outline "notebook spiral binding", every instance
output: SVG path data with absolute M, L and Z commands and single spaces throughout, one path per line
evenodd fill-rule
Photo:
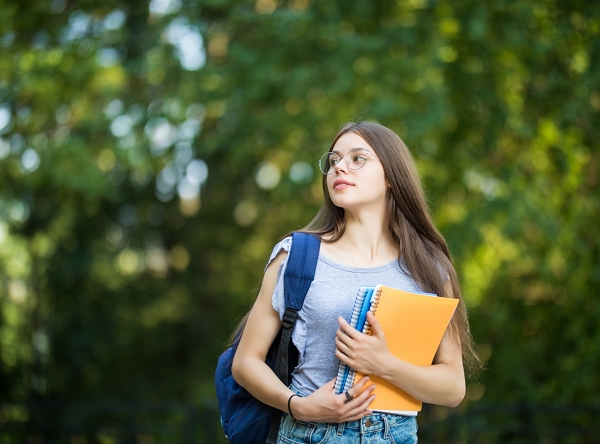
M 371 302 L 369 311 L 375 314 L 380 302 L 381 294 L 381 289 L 376 286 L 376 292 L 371 298 Z M 352 371 L 351 378 L 348 378 L 348 380 L 346 386 L 348 388 L 352 387 L 356 382 L 356 372 Z M 372 335 L 372 328 L 369 322 L 365 320 L 365 324 L 363 329 L 363 333 L 368 335 Z
M 353 381 L 353 377 L 354 371 L 348 366 L 340 362 L 335 384 L 335 393 L 340 394 L 352 386 L 349 382 Z M 351 326 L 356 327 L 359 319 L 364 301 L 367 291 L 367 287 L 360 287 L 351 317 L 350 324 Z
M 381 294 L 381 289 L 379 288 L 378 287 L 377 291 L 373 297 L 372 296 L 370 310 L 374 315 L 379 305 Z M 363 330 L 363 333 L 370 335 L 372 334 L 372 329 L 370 323 L 366 320 L 365 325 L 365 326 Z

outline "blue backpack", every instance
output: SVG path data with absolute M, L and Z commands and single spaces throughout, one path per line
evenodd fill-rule
M 243 326 L 231 346 L 219 357 L 215 375 L 215 385 L 223 429 L 230 443 L 239 444 L 276 443 L 281 415 L 280 411 L 257 400 L 234 380 L 231 371 L 232 362 L 243 331 Z M 308 233 L 292 233 L 292 244 L 284 277 L 284 292 L 286 308 L 282 321 L 282 327 L 267 354 L 266 362 L 285 385 L 289 387 L 291 374 L 298 362 L 298 351 L 290 340 L 298 312 L 301 308 L 309 288 L 313 280 L 320 248 L 320 240 Z

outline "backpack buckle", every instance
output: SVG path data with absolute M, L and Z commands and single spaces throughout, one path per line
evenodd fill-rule
M 286 310 L 283 316 L 282 320 L 282 324 L 284 328 L 292 328 L 297 317 L 297 310 L 289 308 L 286 308 Z

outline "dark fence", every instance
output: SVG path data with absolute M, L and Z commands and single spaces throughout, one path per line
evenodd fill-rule
M 419 442 L 426 443 L 497 444 L 503 443 L 584 444 L 600 443 L 600 404 L 592 405 L 572 405 L 492 404 L 477 403 L 472 405 L 465 411 L 453 410 L 435 406 L 426 405 L 419 416 Z
M 181 403 L 144 404 L 120 402 L 96 402 L 74 403 L 37 402 L 26 404 L 0 404 L 0 444 L 52 444 L 56 443 L 81 444 L 150 444 L 175 443 L 179 444 L 206 443 L 226 443 L 221 428 L 216 404 L 210 402 L 197 406 Z
M 47 402 L 39 402 L 27 404 L 0 404 L 0 444 L 44 444 L 57 443 L 80 444 L 101 444 L 226 443 L 221 430 L 217 410 L 213 401 L 197 406 L 176 403 L 160 404 L 143 404 L 115 402 L 57 403 Z M 549 406 L 545 405 L 501 405 L 477 403 L 465 410 L 451 409 L 434 406 L 425 406 L 419 417 L 419 443 L 493 444 L 506 443 L 583 444 L 600 442 L 600 405 Z

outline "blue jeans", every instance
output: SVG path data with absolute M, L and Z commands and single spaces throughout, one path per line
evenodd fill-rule
M 281 420 L 277 444 L 327 444 L 331 443 L 340 444 L 378 444 L 382 443 L 393 444 L 417 444 L 417 426 L 416 417 L 394 415 L 375 412 L 359 420 L 336 424 L 332 423 L 312 423 L 295 420 L 288 414 L 284 412 Z M 307 396 L 291 386 L 291 390 L 301 396 Z

